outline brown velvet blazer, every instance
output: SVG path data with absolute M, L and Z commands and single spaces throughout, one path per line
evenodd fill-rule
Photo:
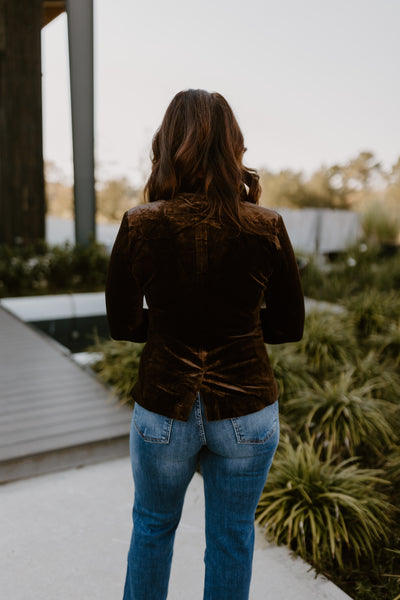
M 244 201 L 242 208 L 248 219 L 261 223 L 263 234 L 241 233 L 228 224 L 221 226 L 214 218 L 205 219 L 201 212 L 205 201 L 193 195 L 185 195 L 166 201 L 159 201 L 140 205 L 125 213 L 111 255 L 106 288 L 106 303 L 110 332 L 113 339 L 146 342 L 141 356 L 138 379 L 132 391 L 133 399 L 148 410 L 184 421 L 188 419 L 198 391 L 202 396 L 208 421 L 245 415 L 260 410 L 277 399 L 278 391 L 264 343 L 277 344 L 299 340 L 302 336 L 304 321 L 304 298 L 296 260 L 281 216 L 275 212 Z M 144 297 L 149 309 L 142 308 Z

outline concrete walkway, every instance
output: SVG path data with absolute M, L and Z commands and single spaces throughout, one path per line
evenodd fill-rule
M 129 458 L 123 458 L 111 461 L 7 484 L 0 487 L 0 581 L 1 597 L 9 600 L 121 600 L 131 525 L 131 511 L 133 492 Z M 330 582 L 321 577 L 316 578 L 308 565 L 299 559 L 293 559 L 286 548 L 269 545 L 258 530 L 250 600 L 350 600 L 348 596 Z M 184 511 L 177 535 L 168 600 L 201 600 L 204 574 L 203 558 L 204 548 L 204 505 L 201 476 L 195 475 L 186 497 Z

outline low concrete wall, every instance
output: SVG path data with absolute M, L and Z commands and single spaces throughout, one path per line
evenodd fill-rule
M 315 252 L 324 253 L 340 251 L 356 243 L 361 237 L 361 231 L 360 215 L 354 211 L 329 209 L 287 209 L 283 208 L 276 211 L 282 215 L 294 249 L 298 252 L 311 253 Z
M 334 209 L 315 209 L 311 208 L 295 209 L 281 208 L 277 210 L 283 218 L 294 248 L 298 252 L 311 253 L 316 252 L 325 253 L 343 250 L 357 242 L 361 234 L 360 215 L 353 211 Z M 49 216 L 46 219 L 46 239 L 51 244 L 61 244 L 67 241 L 74 243 L 74 228 L 73 221 Z M 97 224 L 96 229 L 98 241 L 105 244 L 110 250 L 119 228 L 119 224 Z

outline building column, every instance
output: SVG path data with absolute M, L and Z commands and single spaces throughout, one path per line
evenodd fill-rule
M 66 4 L 68 21 L 71 99 L 74 181 L 75 231 L 75 242 L 86 246 L 95 236 L 95 200 L 94 177 L 94 84 L 93 61 L 93 0 L 67 0 Z

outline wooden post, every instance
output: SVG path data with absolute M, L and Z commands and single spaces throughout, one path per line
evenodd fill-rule
M 87 245 L 91 238 L 95 238 L 95 203 L 94 180 L 94 112 L 93 105 L 94 101 L 93 80 L 93 0 L 67 0 L 70 68 L 73 150 L 74 174 L 75 230 L 75 238 L 77 243 Z
M 44 238 L 45 230 L 45 205 L 42 142 L 41 52 L 42 0 L 0 0 L 0 243 L 15 245 L 33 242 Z

